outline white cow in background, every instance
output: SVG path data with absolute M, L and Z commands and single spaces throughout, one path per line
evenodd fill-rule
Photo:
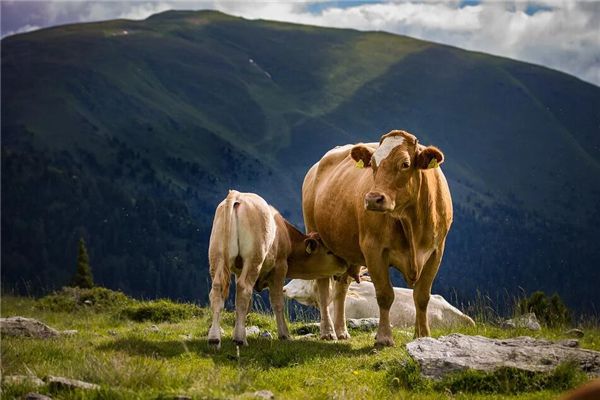
M 369 280 L 369 276 L 363 276 L 360 283 L 352 282 L 349 287 L 345 304 L 346 318 L 379 318 L 379 309 L 376 298 L 374 285 Z M 475 326 L 475 322 L 468 316 L 449 303 L 441 295 L 431 295 L 427 311 L 428 320 L 432 327 L 436 328 L 466 326 Z M 390 309 L 390 322 L 393 327 L 409 327 L 414 325 L 416 313 L 413 298 L 413 289 L 394 287 L 394 301 Z M 305 305 L 318 307 L 318 289 L 316 280 L 310 280 L 292 279 L 283 289 L 284 295 Z M 329 304 L 330 312 L 333 312 L 333 304 Z

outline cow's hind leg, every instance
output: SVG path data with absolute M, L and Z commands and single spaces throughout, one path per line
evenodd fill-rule
M 288 328 L 284 316 L 284 311 L 283 287 L 287 270 L 287 260 L 277 261 L 275 268 L 272 281 L 269 285 L 269 291 L 270 301 L 276 318 L 278 333 L 279 340 L 286 340 L 290 339 Z
M 262 260 L 258 262 L 254 260 L 244 260 L 244 265 L 242 271 L 237 280 L 236 289 L 236 311 L 235 309 L 236 317 L 233 338 L 234 342 L 238 345 L 248 345 L 246 338 L 245 324 L 247 315 L 249 311 L 253 289 L 257 279 L 262 264 Z
M 320 313 L 321 317 L 320 328 L 320 338 L 323 340 L 335 340 L 337 339 L 328 307 L 330 300 L 330 282 L 331 278 L 322 278 L 317 280 Z
M 350 335 L 347 330 L 345 308 L 345 301 L 348 288 L 350 284 L 348 274 L 343 274 L 338 281 L 335 281 L 333 287 L 334 320 L 334 326 L 336 334 L 338 340 L 346 340 L 350 338 Z

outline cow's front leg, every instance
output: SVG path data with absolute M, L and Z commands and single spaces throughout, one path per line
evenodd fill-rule
M 389 315 L 391 306 L 394 300 L 394 293 L 389 276 L 389 264 L 382 254 L 373 252 L 369 252 L 365 256 L 368 270 L 375 288 L 377 301 L 380 313 L 380 319 L 378 329 L 376 336 L 376 345 L 387 346 L 394 346 L 394 342 L 392 332 Z M 366 246 L 366 248 L 375 248 Z
M 247 346 L 245 326 L 246 318 L 250 308 L 253 289 L 263 262 L 257 263 L 244 261 L 244 266 L 242 272 L 237 280 L 236 291 L 236 297 L 235 301 L 236 305 L 236 318 L 233 337 L 234 342 L 238 345 L 242 345 Z
M 279 340 L 286 340 L 290 339 L 288 328 L 284 316 L 284 312 L 283 285 L 285 281 L 285 277 L 287 272 L 287 260 L 277 261 L 272 280 L 269 284 L 269 291 L 270 301 L 276 318 Z
M 350 338 L 350 335 L 347 330 L 345 308 L 345 301 L 348 288 L 350 283 L 348 277 L 345 273 L 339 280 L 334 282 L 333 305 L 334 303 L 334 326 L 338 341 L 339 340 L 346 340 Z
M 319 301 L 319 306 L 321 318 L 320 325 L 320 338 L 324 340 L 337 340 L 336 334 L 333 327 L 333 323 L 330 316 L 328 307 L 330 300 L 330 282 L 331 278 L 322 278 L 317 280 L 318 291 Z
M 423 270 L 418 280 L 415 284 L 413 292 L 413 297 L 415 305 L 416 313 L 415 330 L 414 337 L 417 338 L 426 336 L 430 336 L 430 330 L 428 321 L 427 310 L 433 281 L 437 273 L 441 260 L 440 251 L 435 251 L 424 265 Z

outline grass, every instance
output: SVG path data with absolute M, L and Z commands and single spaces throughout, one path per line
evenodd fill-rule
M 2 317 L 19 315 L 36 318 L 60 330 L 77 329 L 78 335 L 48 340 L 2 337 L 2 375 L 33 374 L 39 377 L 50 375 L 69 377 L 99 384 L 102 390 L 89 392 L 78 391 L 51 393 L 57 399 L 164 399 L 183 394 L 195 399 L 231 398 L 263 389 L 270 390 L 280 399 L 316 399 L 329 398 L 350 399 L 377 398 L 436 399 L 450 392 L 454 398 L 497 399 L 539 399 L 556 398 L 563 391 L 584 379 L 576 369 L 568 365 L 562 366 L 551 374 L 529 374 L 507 370 L 492 374 L 469 372 L 450 377 L 439 383 L 420 378 L 418 367 L 409 358 L 404 345 L 412 340 L 413 330 L 394 330 L 395 348 L 374 349 L 372 332 L 351 331 L 352 340 L 326 343 L 315 338 L 305 339 L 296 338 L 288 342 L 249 337 L 249 347 L 240 348 L 239 355 L 231 340 L 234 319 L 232 312 L 225 312 L 222 321 L 225 334 L 221 351 L 215 351 L 208 347 L 206 336 L 210 322 L 210 313 L 207 309 L 171 322 L 135 321 L 121 317 L 121 309 L 98 309 L 80 307 L 70 311 L 59 311 L 40 307 L 41 301 L 28 298 L 4 296 L 2 302 Z M 525 335 L 555 339 L 564 338 L 563 330 L 545 328 L 537 333 L 517 329 L 503 330 L 484 323 L 475 327 L 462 329 L 462 333 L 501 338 Z M 250 313 L 248 323 L 277 335 L 273 316 L 262 313 Z M 600 330 L 589 327 L 581 341 L 581 347 L 600 350 Z M 34 388 L 21 385 L 2 385 L 3 399 L 18 398 Z M 433 337 L 448 334 L 450 330 L 434 330 Z M 304 323 L 291 323 L 291 332 L 296 332 Z M 139 306 L 156 306 L 156 302 L 135 302 Z M 46 386 L 35 390 L 42 393 L 49 393 Z M 163 308 L 170 309 L 174 303 L 164 302 Z M 150 329 L 154 323 L 159 329 Z M 183 305 L 194 310 L 193 305 Z

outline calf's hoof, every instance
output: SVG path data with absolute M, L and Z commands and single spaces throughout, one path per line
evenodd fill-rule
M 320 337 L 321 340 L 337 340 L 335 333 L 324 333 L 326 334 L 322 334 Z
M 278 336 L 279 340 L 286 341 L 291 340 L 291 337 L 288 335 L 280 335 Z
M 219 350 L 221 346 L 221 342 L 220 339 L 216 338 L 209 338 L 208 341 L 209 346 Z
M 346 331 L 347 332 L 342 332 L 338 334 L 337 335 L 337 339 L 340 340 L 347 340 L 351 338 L 350 334 Z

